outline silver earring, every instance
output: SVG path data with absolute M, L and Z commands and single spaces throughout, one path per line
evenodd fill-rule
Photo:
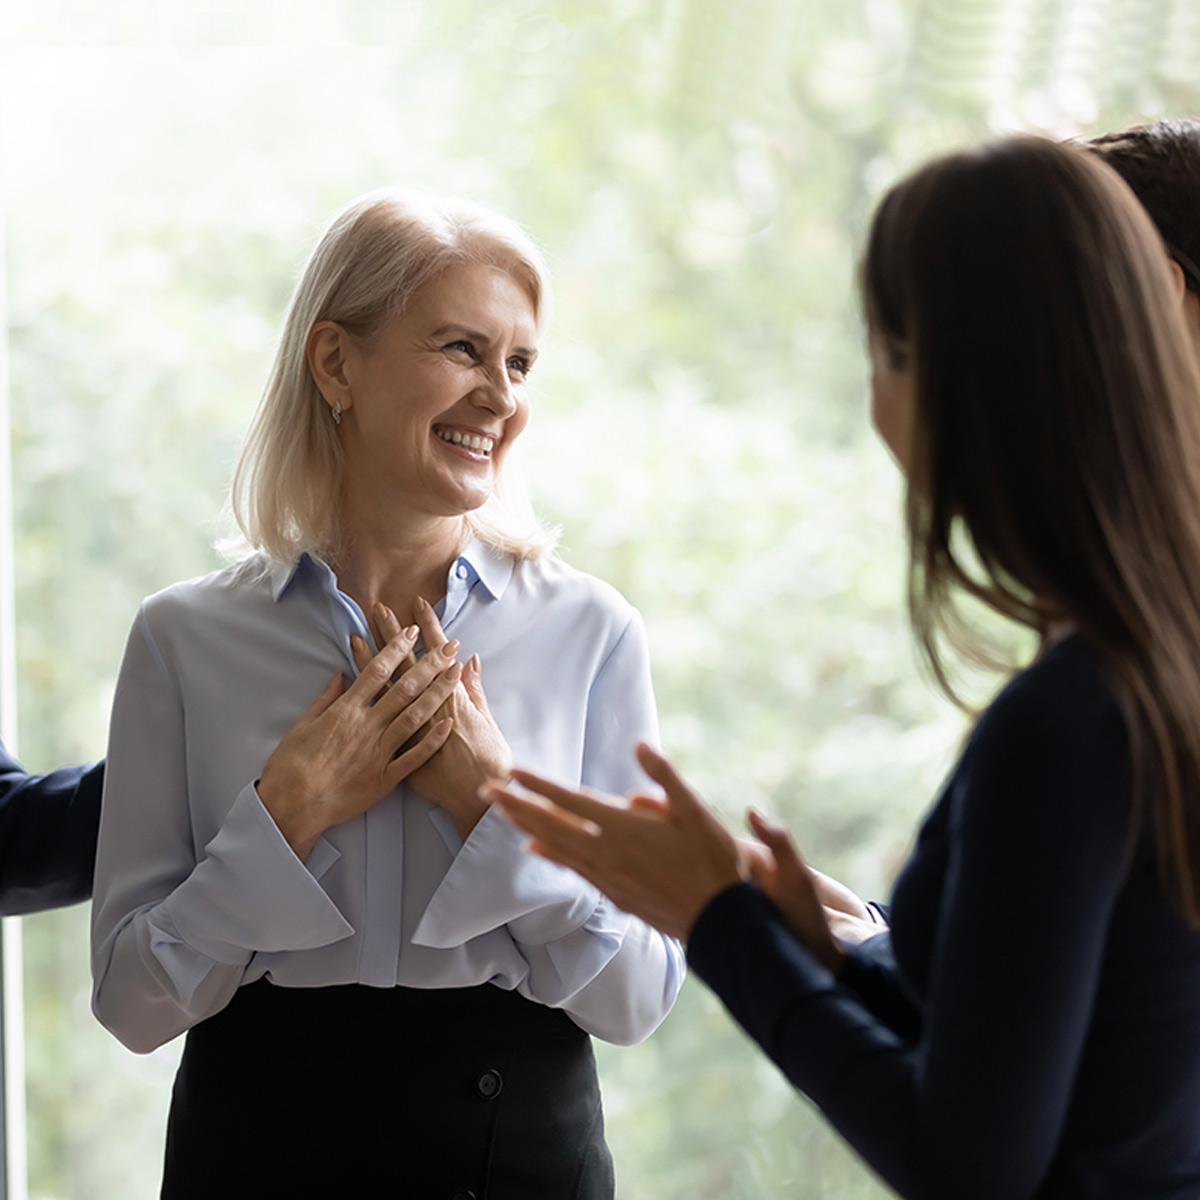
M 340 425 L 342 414 L 342 410 L 340 402 L 336 402 L 332 410 L 332 415 L 335 425 Z

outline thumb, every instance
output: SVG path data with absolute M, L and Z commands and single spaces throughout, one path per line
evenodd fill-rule
M 664 790 L 669 802 L 668 807 L 677 817 L 692 818 L 708 814 L 707 806 L 676 770 L 670 761 L 643 740 L 637 744 L 635 751 L 636 758 L 645 773 Z
M 788 830 L 781 824 L 763 815 L 754 808 L 749 808 L 747 814 L 748 823 L 755 836 L 770 849 L 779 868 L 793 872 L 802 873 L 807 869 L 796 845 Z

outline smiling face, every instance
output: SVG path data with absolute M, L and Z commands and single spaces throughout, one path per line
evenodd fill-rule
M 406 514 L 416 518 L 457 518 L 486 502 L 509 451 L 529 419 L 526 379 L 537 354 L 537 321 L 532 297 L 519 280 L 503 269 L 472 263 L 455 264 L 421 288 L 405 308 L 368 346 L 356 341 L 331 322 L 316 326 L 310 338 L 310 362 L 327 403 L 341 402 L 342 418 L 338 431 L 344 456 L 345 510 L 352 527 L 365 513 Z M 338 382 L 332 389 L 322 385 L 323 370 Z

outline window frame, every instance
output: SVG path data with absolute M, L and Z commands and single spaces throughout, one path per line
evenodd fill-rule
M 0 918 L 0 1200 L 28 1200 L 26 1128 L 22 948 L 22 929 L 19 917 Z M 6 210 L 3 184 L 0 180 L 0 738 L 15 750 L 18 744 L 17 718 L 14 557 L 8 313 Z

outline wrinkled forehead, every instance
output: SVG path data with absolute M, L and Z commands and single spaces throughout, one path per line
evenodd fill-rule
M 534 296 L 525 277 L 499 266 L 469 261 L 450 264 L 419 287 L 397 319 L 420 330 L 424 334 L 458 331 L 535 353 L 540 332 Z

